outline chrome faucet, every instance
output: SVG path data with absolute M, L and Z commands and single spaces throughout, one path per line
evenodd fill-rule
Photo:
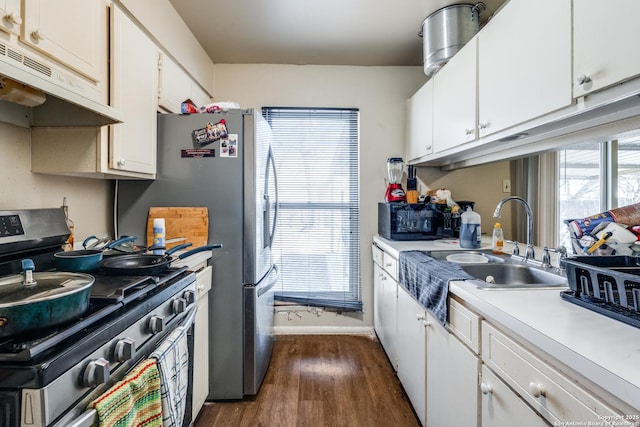
M 495 218 L 500 218 L 502 208 L 506 202 L 511 201 L 516 201 L 521 203 L 524 207 L 526 212 L 527 218 L 527 231 L 526 236 L 527 244 L 524 257 L 524 261 L 530 260 L 535 260 L 535 254 L 532 240 L 533 232 L 533 216 L 531 208 L 525 199 L 518 196 L 508 196 L 500 201 L 496 207 L 493 216 Z

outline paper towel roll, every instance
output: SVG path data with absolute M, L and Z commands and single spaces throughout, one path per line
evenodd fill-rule
M 5 77 L 0 77 L 0 100 L 7 101 L 30 107 L 41 105 L 46 101 L 46 96 L 43 92 L 12 80 Z

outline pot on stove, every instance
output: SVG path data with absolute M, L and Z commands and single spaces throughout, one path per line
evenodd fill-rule
M 52 327 L 74 319 L 83 314 L 87 309 L 89 302 L 90 291 L 95 279 L 88 274 L 63 272 L 46 272 L 36 273 L 32 271 L 36 268 L 31 260 L 27 259 L 22 262 L 24 272 L 20 274 L 0 278 L 0 337 L 7 337 L 28 332 Z

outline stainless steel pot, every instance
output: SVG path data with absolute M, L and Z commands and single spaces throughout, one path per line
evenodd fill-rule
M 456 4 L 441 8 L 427 17 L 422 24 L 422 30 L 418 35 L 423 38 L 424 71 L 427 76 L 431 77 L 473 37 L 480 30 L 480 13 L 486 9 L 485 3 L 474 4 Z

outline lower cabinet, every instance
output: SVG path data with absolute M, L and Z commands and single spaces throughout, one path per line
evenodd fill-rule
M 383 347 L 394 369 L 397 369 L 396 340 L 397 326 L 397 283 L 389 274 L 378 265 L 374 263 L 374 328 Z
M 208 295 L 212 285 L 212 267 L 208 266 L 196 274 L 197 298 L 198 310 L 196 316 L 194 330 L 194 373 L 192 419 L 195 420 L 207 397 L 209 392 L 209 351 L 208 340 L 209 322 Z

